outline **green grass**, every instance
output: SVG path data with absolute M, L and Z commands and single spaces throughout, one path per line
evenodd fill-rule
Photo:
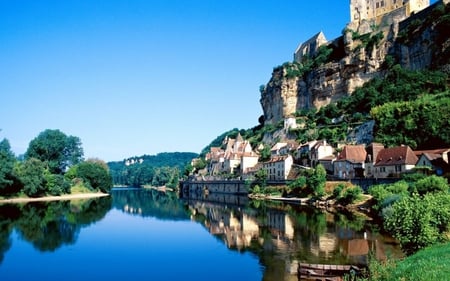
M 414 280 L 418 281 L 423 280 L 450 280 L 450 243 L 433 246 L 420 251 L 397 264 L 397 266 L 393 272 L 391 280 Z
M 409 257 L 397 262 L 390 260 L 384 265 L 380 264 L 379 262 L 371 263 L 370 267 L 371 275 L 367 280 L 378 281 L 426 281 L 430 280 L 443 281 L 450 280 L 450 243 L 445 244 L 441 244 L 429 247 L 424 249 Z

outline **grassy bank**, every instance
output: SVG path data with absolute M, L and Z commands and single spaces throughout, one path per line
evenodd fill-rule
M 370 278 L 362 280 L 381 281 L 426 281 L 433 280 L 440 281 L 449 280 L 450 272 L 450 243 L 445 244 L 440 244 L 429 247 L 422 250 L 413 255 L 406 258 L 400 261 L 388 261 L 385 265 L 375 261 L 370 266 Z

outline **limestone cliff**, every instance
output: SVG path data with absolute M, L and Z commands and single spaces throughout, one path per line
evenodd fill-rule
M 385 61 L 387 57 L 399 63 L 406 68 L 412 69 L 439 68 L 447 71 L 450 67 L 450 30 L 448 14 L 442 15 L 443 3 L 439 2 L 426 9 L 405 19 L 401 14 L 393 12 L 381 20 L 377 26 L 371 21 L 354 22 L 349 23 L 343 32 L 343 36 L 329 42 L 327 46 L 329 53 L 326 61 L 319 63 L 313 59 L 306 61 L 287 63 L 274 69 L 270 81 L 261 90 L 261 102 L 266 124 L 275 124 L 289 117 L 293 116 L 302 109 L 319 108 L 351 94 L 354 90 L 373 78 L 382 75 L 387 70 Z

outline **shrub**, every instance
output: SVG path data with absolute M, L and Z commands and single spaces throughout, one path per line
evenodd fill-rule
M 360 197 L 362 193 L 362 189 L 358 186 L 353 186 L 355 187 L 350 187 L 344 190 L 342 195 L 339 199 L 339 196 L 337 200 L 340 204 L 344 205 L 347 205 L 353 203 L 360 198 Z
M 438 194 L 440 195 L 429 194 L 424 197 L 415 194 L 409 197 L 405 197 L 392 205 L 392 212 L 386 214 L 384 224 L 386 228 L 399 242 L 404 252 L 408 255 L 412 254 L 423 248 L 442 241 L 448 240 L 447 233 L 450 221 L 450 207 L 447 205 L 450 199 L 450 195 L 446 194 Z

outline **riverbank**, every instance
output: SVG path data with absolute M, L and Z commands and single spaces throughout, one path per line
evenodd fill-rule
M 58 196 L 49 196 L 33 198 L 25 197 L 16 198 L 0 199 L 0 204 L 11 203 L 27 203 L 32 202 L 53 201 L 61 201 L 77 199 L 86 199 L 102 197 L 108 196 L 110 195 L 106 193 L 102 193 L 98 192 L 99 193 L 88 193 L 70 194 L 66 194 Z

